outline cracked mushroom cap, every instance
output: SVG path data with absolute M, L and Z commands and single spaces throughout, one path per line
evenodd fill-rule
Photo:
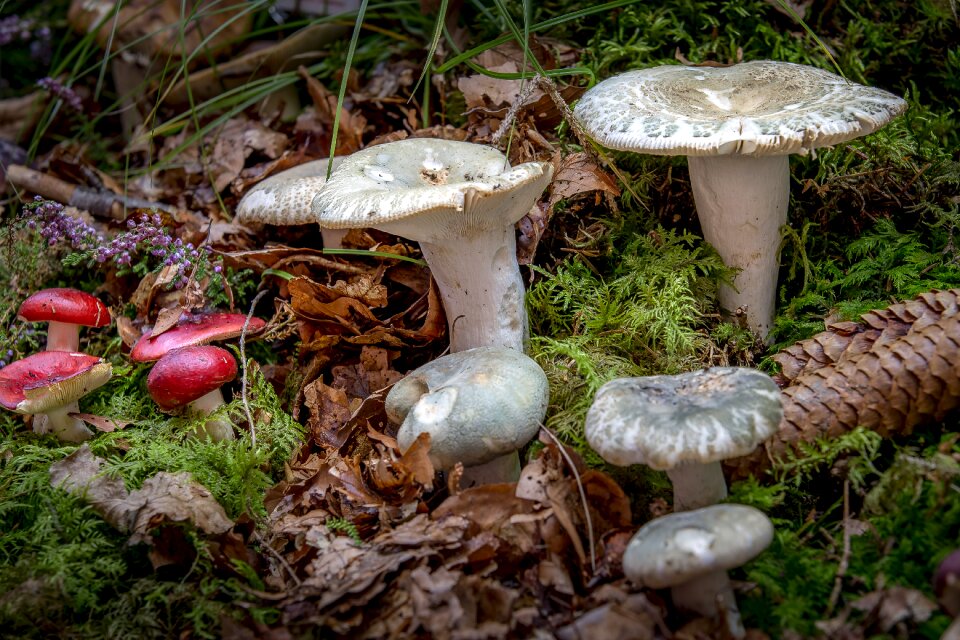
M 304 163 L 273 175 L 258 183 L 244 195 L 237 206 L 236 213 L 238 221 L 245 223 L 255 222 L 263 224 L 282 225 L 293 225 L 315 223 L 316 219 L 311 210 L 311 203 L 326 181 L 328 158 Z M 336 157 L 333 163 L 333 170 L 337 169 L 342 161 L 342 157 Z
M 111 315 L 105 304 L 96 297 L 79 290 L 68 288 L 50 288 L 39 291 L 27 298 L 20 306 L 17 316 L 22 320 L 32 322 L 57 322 L 94 327 L 101 327 L 109 325 L 111 321 Z
M 23 414 L 34 414 L 43 413 L 66 406 L 106 383 L 112 375 L 112 365 L 101 358 L 83 353 L 63 351 L 45 351 L 34 354 L 10 364 L 0 370 L 0 405 L 15 412 Z
M 155 337 L 149 331 L 140 338 L 131 350 L 130 357 L 134 362 L 148 362 L 158 360 L 173 349 L 230 339 L 241 335 L 246 318 L 245 314 L 227 313 L 210 313 L 192 317 L 182 318 L 176 326 Z M 251 317 L 247 332 L 248 336 L 261 330 L 267 323 L 258 317 Z
M 774 533 L 773 525 L 764 513 L 752 507 L 738 504 L 718 504 L 694 510 L 675 513 L 657 518 L 647 523 L 631 538 L 623 557 L 623 573 L 633 582 L 654 589 L 673 587 L 695 579 L 705 574 L 732 569 L 741 566 L 758 555 L 771 544 Z
M 669 65 L 627 72 L 600 82 L 581 97 L 574 112 L 597 142 L 609 148 L 661 155 L 710 155 L 747 154 L 764 155 L 803 154 L 820 147 L 837 144 L 875 131 L 906 110 L 906 102 L 896 95 L 877 88 L 860 85 L 823 70 L 804 65 L 775 61 L 752 61 L 725 67 L 700 67 Z
M 314 218 L 323 227 L 333 229 L 375 227 L 416 241 L 439 242 L 473 231 L 500 229 L 515 223 L 527 213 L 550 182 L 554 168 L 549 163 L 529 162 L 510 168 L 504 155 L 494 148 L 473 143 L 416 137 L 367 148 L 346 157 L 312 203 Z
M 708 463 L 748 454 L 777 431 L 783 412 L 779 388 L 769 376 L 755 369 L 732 367 L 717 367 L 673 376 L 666 375 L 615 379 L 600 388 L 587 415 L 585 429 L 588 444 L 605 460 L 618 465 L 645 464 L 655 469 L 667 470 L 684 463 Z
M 163 356 L 152 368 L 147 378 L 148 392 L 162 410 L 169 411 L 185 405 L 196 400 L 210 392 L 235 379 L 237 372 L 237 364 L 232 354 L 224 348 L 208 345 L 200 345 L 175 349 Z
M 406 450 L 422 432 L 431 434 L 430 459 L 438 469 L 448 470 L 461 461 L 466 467 L 477 466 L 518 450 L 536 435 L 547 408 L 549 393 L 547 378 L 540 366 L 529 357 L 513 349 L 502 347 L 479 347 L 440 357 L 409 373 L 392 388 L 385 401 L 386 412 L 391 421 L 401 425 L 397 437 L 401 450 Z

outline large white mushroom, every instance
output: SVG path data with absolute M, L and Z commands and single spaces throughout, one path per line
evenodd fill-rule
M 504 346 L 522 351 L 528 335 L 523 283 L 516 258 L 515 223 L 529 211 L 549 183 L 553 172 L 551 164 L 532 162 L 510 168 L 505 156 L 494 148 L 466 142 L 421 138 L 393 142 L 365 149 L 346 158 L 313 200 L 312 213 L 322 228 L 338 229 L 372 227 L 418 241 L 439 288 L 450 327 L 452 352 L 483 346 Z
M 806 154 L 819 147 L 837 144 L 875 131 L 906 110 L 906 101 L 884 90 L 860 85 L 815 67 L 775 61 L 752 61 L 728 67 L 695 67 L 672 65 L 632 71 L 605 80 L 583 94 L 574 111 L 595 141 L 609 148 L 660 155 L 687 155 L 696 207 L 705 239 L 713 245 L 728 266 L 740 269 L 732 287 L 721 286 L 720 303 L 728 311 L 744 310 L 749 328 L 765 339 L 771 327 L 775 308 L 779 230 L 785 224 L 790 196 L 788 154 Z

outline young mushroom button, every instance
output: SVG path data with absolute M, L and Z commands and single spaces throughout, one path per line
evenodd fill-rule
M 547 408 L 549 391 L 547 379 L 541 368 L 528 356 L 508 347 L 480 347 L 441 357 L 409 373 L 392 388 L 385 401 L 386 412 L 391 421 L 401 425 L 396 438 L 401 450 L 406 450 L 423 432 L 431 435 L 429 455 L 436 469 L 448 470 L 460 461 L 466 468 L 461 481 L 463 485 L 517 481 L 520 471 L 518 450 L 536 435 Z
M 31 322 L 48 322 L 47 342 L 46 350 L 76 352 L 79 348 L 79 331 L 81 326 L 102 327 L 111 324 L 111 314 L 102 301 L 91 295 L 79 290 L 68 288 L 51 288 L 42 290 L 28 297 L 21 305 L 18 311 L 18 316 L 21 320 Z
M 78 442 L 92 438 L 92 432 L 78 419 L 69 415 L 79 411 L 77 401 L 91 391 L 105 384 L 112 376 L 112 365 L 100 358 L 87 354 L 63 351 L 44 351 L 14 362 L 0 370 L 0 405 L 17 413 L 34 415 L 34 432 L 39 433 L 53 432 L 61 441 Z
M 817 68 L 785 62 L 753 61 L 726 67 L 663 66 L 624 73 L 599 83 L 584 94 L 574 111 L 590 135 L 603 145 L 614 149 L 661 155 L 687 155 L 696 207 L 705 239 L 713 245 L 728 266 L 739 269 L 734 288 L 720 287 L 720 303 L 728 311 L 745 310 L 748 327 L 765 339 L 772 325 L 776 290 L 779 229 L 785 224 L 789 197 L 788 154 L 806 154 L 819 147 L 837 144 L 873 132 L 907 109 L 904 100 L 884 90 L 863 86 Z
M 170 411 L 183 407 L 190 413 L 206 416 L 225 404 L 220 387 L 236 378 L 237 368 L 235 359 L 229 351 L 216 346 L 202 345 L 175 349 L 166 354 L 154 365 L 147 378 L 147 388 L 152 398 L 163 411 Z M 233 426 L 227 421 L 220 419 L 210 419 L 205 422 L 203 435 L 214 441 L 234 440 Z
M 766 549 L 772 541 L 774 530 L 771 522 L 763 513 L 752 507 L 734 504 L 719 504 L 691 511 L 670 514 L 653 520 L 641 527 L 629 542 L 623 557 L 624 574 L 633 582 L 653 589 L 670 588 L 673 602 L 677 608 L 713 618 L 722 611 L 730 637 L 743 638 L 745 633 L 726 570 L 743 565 Z
M 322 227 L 336 229 L 371 227 L 418 241 L 439 289 L 450 327 L 452 352 L 483 346 L 504 346 L 523 351 L 528 332 L 523 283 L 517 262 L 514 224 L 528 212 L 552 179 L 552 165 L 532 161 L 510 168 L 504 155 L 495 149 L 472 143 L 421 138 L 404 140 L 367 148 L 346 158 L 313 200 L 312 211 Z
M 675 511 L 694 509 L 719 502 L 726 497 L 726 484 L 720 464 L 722 460 L 748 454 L 778 429 L 783 413 L 779 388 L 769 376 L 752 368 L 718 367 L 674 376 L 656 376 L 615 379 L 600 388 L 587 414 L 585 432 L 588 444 L 608 462 L 619 465 L 644 464 L 659 470 L 665 470 L 673 483 Z

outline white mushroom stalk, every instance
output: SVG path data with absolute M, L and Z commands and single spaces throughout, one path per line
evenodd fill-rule
M 749 329 L 766 339 L 774 318 L 780 228 L 786 223 L 789 198 L 789 153 L 804 155 L 817 148 L 842 142 L 874 132 L 906 109 L 906 101 L 886 91 L 853 83 L 821 69 L 786 62 L 754 61 L 727 67 L 691 67 L 671 65 L 624 73 L 599 83 L 582 96 L 574 111 L 586 129 L 600 144 L 614 149 L 661 155 L 687 155 L 694 198 L 705 239 L 717 250 L 727 265 L 738 270 L 733 287 L 720 286 L 720 304 L 727 312 L 744 312 Z
M 552 166 L 545 163 L 526 163 L 510 169 L 504 156 L 497 149 L 469 143 L 431 139 L 408 139 L 365 149 L 346 158 L 313 201 L 313 214 L 326 229 L 372 227 L 418 241 L 439 288 L 450 327 L 452 352 L 483 346 L 504 346 L 522 351 L 528 338 L 528 325 L 524 302 L 524 287 L 515 255 L 516 251 L 514 224 L 530 210 L 552 178 Z
M 729 637 L 743 638 L 746 634 L 727 573 L 729 569 L 741 566 L 759 554 L 771 544 L 774 533 L 773 525 L 763 513 L 752 507 L 734 504 L 719 504 L 692 511 L 671 514 L 648 522 L 633 536 L 624 553 L 623 564 L 624 573 L 632 581 L 653 589 L 670 588 L 673 602 L 678 609 L 724 620 Z
M 317 222 L 311 212 L 311 202 L 325 183 L 329 159 L 322 159 L 301 164 L 266 178 L 244 194 L 237 206 L 236 213 L 238 221 L 245 223 L 255 223 L 279 225 L 309 224 Z M 342 249 L 342 240 L 348 230 L 330 229 L 320 226 L 324 249 Z M 339 166 L 341 158 L 334 158 L 333 169 Z

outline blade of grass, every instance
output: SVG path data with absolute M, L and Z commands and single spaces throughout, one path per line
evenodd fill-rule
M 333 160 L 335 155 L 340 123 L 340 118 L 353 59 L 356 50 L 362 23 L 367 10 L 368 0 L 361 0 L 358 10 L 353 32 L 349 45 L 342 75 L 335 112 L 326 175 L 328 180 L 332 171 Z

